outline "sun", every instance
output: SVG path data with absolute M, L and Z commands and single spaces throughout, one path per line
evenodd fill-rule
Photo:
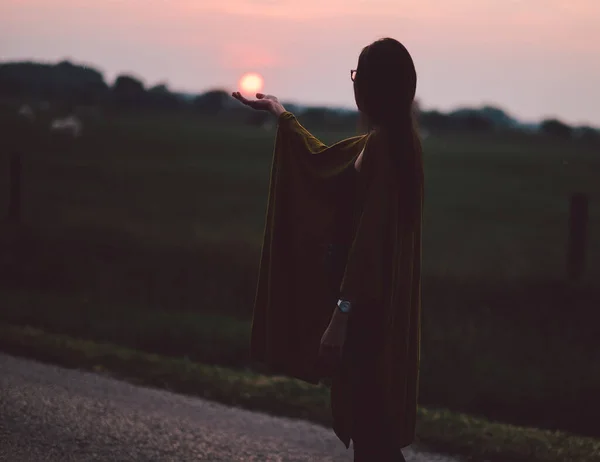
M 239 86 L 240 90 L 244 93 L 250 94 L 254 94 L 263 90 L 264 80 L 262 76 L 256 73 L 246 73 L 240 78 L 239 82 Z

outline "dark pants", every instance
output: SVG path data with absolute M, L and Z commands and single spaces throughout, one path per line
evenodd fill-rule
M 355 462 L 401 462 L 405 460 L 399 448 L 394 445 L 394 435 L 392 435 L 384 413 L 385 405 L 381 390 L 381 373 L 377 359 L 381 357 L 383 345 L 383 317 L 375 306 L 355 306 L 350 316 L 343 360 L 350 373 L 352 393 L 352 436 Z

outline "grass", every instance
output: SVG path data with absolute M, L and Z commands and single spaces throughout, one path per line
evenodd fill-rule
M 24 154 L 23 220 L 37 232 L 36 241 L 23 239 L 23 246 L 45 247 L 37 259 L 32 256 L 29 267 L 54 266 L 51 279 L 71 291 L 114 295 L 115 300 L 171 308 L 193 309 L 198 306 L 213 305 L 212 290 L 205 285 L 199 292 L 198 279 L 184 277 L 182 273 L 202 271 L 200 260 L 218 261 L 209 255 L 219 254 L 221 263 L 213 279 L 232 283 L 237 299 L 224 301 L 219 309 L 249 314 L 264 222 L 273 133 L 247 127 L 228 127 L 198 116 L 114 116 L 95 126 L 87 127 L 84 137 L 70 142 L 39 135 L 23 146 Z M 497 286 L 564 279 L 570 194 L 582 191 L 591 197 L 586 283 L 593 284 L 600 276 L 600 186 L 594 173 L 600 168 L 600 155 L 576 144 L 525 137 L 445 135 L 428 139 L 425 144 L 426 192 L 423 268 L 424 276 Z M 144 255 L 114 252 L 131 244 L 135 247 L 144 246 L 165 261 L 150 272 Z M 0 154 L 0 210 L 6 210 L 7 193 L 7 156 Z M 329 143 L 352 133 L 316 133 Z M 233 279 L 220 272 L 226 264 L 233 267 Z M 90 264 L 79 264 L 78 255 L 86 255 Z M 57 269 L 58 249 L 65 264 Z M 115 273 L 121 276 L 118 283 L 113 282 Z M 22 269 L 12 265 L 8 272 Z M 46 251 L 57 246 L 57 252 Z
M 0 211 L 6 210 L 8 153 L 19 148 L 23 153 L 23 223 L 17 226 L 0 222 L 0 319 L 16 325 L 32 325 L 49 331 L 166 355 L 184 355 L 204 363 L 243 367 L 259 259 L 274 133 L 249 127 L 227 126 L 215 120 L 186 115 L 110 115 L 97 124 L 86 125 L 84 137 L 70 141 L 37 133 L 17 139 L 6 136 L 0 156 Z M 423 271 L 423 340 L 421 394 L 424 405 L 525 425 L 600 436 L 595 409 L 600 408 L 600 376 L 595 313 L 600 302 L 600 182 L 596 181 L 600 165 L 598 153 L 579 145 L 528 136 L 446 134 L 429 138 L 425 144 L 426 189 Z M 588 258 L 584 281 L 573 285 L 564 281 L 569 197 L 580 190 L 590 196 Z M 315 132 L 327 143 L 352 134 Z
M 295 380 L 282 377 L 268 377 L 246 370 L 236 370 L 193 362 L 188 359 L 172 358 L 141 352 L 105 343 L 98 343 L 47 333 L 38 329 L 0 324 L 0 348 L 13 354 L 32 357 L 70 367 L 96 371 L 140 384 L 165 388 L 173 391 L 195 395 L 228 404 L 285 416 L 310 420 L 326 426 L 331 426 L 327 387 L 314 386 Z M 420 408 L 418 424 L 418 441 L 434 449 L 465 456 L 474 461 L 531 462 L 591 462 L 600 460 L 600 441 L 559 432 L 553 432 L 496 423 L 466 415 L 447 411 Z
M 244 367 L 248 365 L 248 349 L 250 338 L 250 322 L 245 319 L 238 319 L 214 313 L 183 311 L 150 310 L 146 308 L 104 303 L 82 297 L 66 296 L 57 294 L 51 295 L 45 292 L 2 291 L 4 308 L 0 313 L 0 320 L 11 325 L 32 326 L 49 332 L 101 342 L 107 342 L 128 348 L 175 357 L 185 357 L 205 364 L 235 367 Z
M 597 391 L 600 386 L 600 368 L 597 363 L 595 349 L 596 330 L 593 324 L 586 323 L 586 313 L 562 315 L 558 312 L 541 320 L 534 310 L 525 315 L 521 311 L 505 309 L 503 316 L 497 316 L 500 307 L 483 306 L 476 312 L 468 311 L 479 302 L 475 300 L 464 300 L 467 308 L 451 306 L 424 314 L 423 323 L 420 402 L 425 406 L 445 408 L 500 421 L 553 429 L 561 429 L 594 436 L 600 435 L 595 414 L 600 404 Z M 89 299 L 85 297 L 44 291 L 4 290 L 0 292 L 3 303 L 0 321 L 17 326 L 31 326 L 55 334 L 71 336 L 98 342 L 106 342 L 163 356 L 183 357 L 206 364 L 260 370 L 258 366 L 249 363 L 250 320 L 244 317 L 238 318 L 205 310 L 192 311 L 151 309 Z M 537 289 L 538 307 L 552 307 L 550 301 L 570 297 L 568 292 L 553 291 L 543 286 Z M 444 288 L 440 283 L 436 289 L 439 297 L 436 307 L 450 290 L 457 290 L 454 285 Z M 482 291 L 482 297 L 489 296 L 489 289 Z M 535 298 L 533 294 L 525 294 L 523 298 Z M 590 297 L 590 310 L 595 302 Z M 498 303 L 503 301 L 499 292 Z
M 211 242 L 221 246 L 242 242 L 253 248 L 260 246 L 274 133 L 243 127 L 229 128 L 194 117 L 115 117 L 105 124 L 90 128 L 84 137 L 71 143 L 40 136 L 27 149 L 24 159 L 24 214 L 28 223 L 46 227 L 50 224 L 65 229 L 93 228 L 98 231 L 125 235 L 137 240 L 192 247 Z M 549 144 L 542 140 L 526 139 L 445 136 L 428 140 L 425 145 L 426 178 L 427 182 L 424 237 L 424 270 L 428 274 L 501 281 L 542 276 L 552 278 L 563 277 L 567 236 L 568 202 L 571 193 L 581 191 L 591 196 L 590 236 L 600 235 L 600 189 L 594 172 L 600 168 L 600 158 L 596 152 L 563 142 Z M 600 274 L 600 242 L 590 239 L 588 281 Z M 6 199 L 5 178 L 0 177 L 0 208 Z M 351 134 L 320 134 L 328 142 Z

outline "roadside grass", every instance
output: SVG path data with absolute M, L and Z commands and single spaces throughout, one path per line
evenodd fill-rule
M 600 298 L 596 292 L 543 285 L 520 291 L 513 288 L 484 288 L 479 294 L 456 283 L 438 284 L 428 288 L 427 294 L 436 294 L 436 298 L 424 297 L 420 386 L 420 402 L 424 407 L 441 408 L 517 425 L 565 431 L 595 437 L 600 436 L 596 413 L 600 406 L 600 365 L 597 361 L 595 324 L 587 322 L 589 312 L 600 303 Z M 206 306 L 195 311 L 151 309 L 147 307 L 99 300 L 85 295 L 1 289 L 0 322 L 15 326 L 30 326 L 48 332 L 175 358 L 186 358 L 191 362 L 242 369 L 252 366 L 257 372 L 263 369 L 249 361 L 251 318 L 212 311 Z M 561 308 L 577 298 L 587 301 L 579 311 L 573 305 L 570 311 L 561 312 Z M 471 293 L 472 298 L 460 298 L 457 294 Z M 495 294 L 495 305 L 489 301 L 490 294 Z
M 216 366 L 205 365 L 180 358 L 172 358 L 133 350 L 106 343 L 98 343 L 45 332 L 36 328 L 11 326 L 3 323 L 0 327 L 0 348 L 7 353 L 53 363 L 72 368 L 94 371 L 138 384 L 163 388 L 172 391 L 199 396 L 227 404 L 284 416 L 305 419 L 328 427 L 331 423 L 327 388 L 322 385 L 314 386 L 288 378 L 263 376 L 247 370 L 237 370 Z M 562 433 L 497 423 L 451 411 L 420 408 L 419 412 L 418 441 L 432 449 L 463 456 L 473 461 L 522 462 L 600 462 L 600 440 Z

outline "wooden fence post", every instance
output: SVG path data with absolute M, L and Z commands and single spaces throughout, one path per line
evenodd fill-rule
M 22 183 L 22 157 L 20 153 L 16 152 L 11 155 L 9 169 L 9 196 L 8 215 L 8 219 L 13 222 L 19 222 L 21 217 Z
M 569 237 L 567 259 L 567 274 L 570 281 L 577 281 L 581 279 L 583 275 L 585 267 L 585 257 L 587 241 L 589 199 L 587 195 L 580 193 L 576 193 L 571 196 L 570 203 L 569 226 Z

